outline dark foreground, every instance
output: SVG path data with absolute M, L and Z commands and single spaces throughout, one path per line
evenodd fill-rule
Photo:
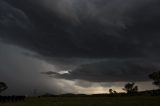
M 139 97 L 133 96 L 135 97 L 60 97 L 42 98 L 26 98 L 26 100 L 25 101 L 21 101 L 12 103 L 13 102 L 7 103 L 0 103 L 0 106 L 160 106 L 160 96 L 148 96 L 144 97 L 140 96 Z

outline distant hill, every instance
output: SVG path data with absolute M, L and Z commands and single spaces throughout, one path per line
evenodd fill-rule
M 70 93 L 58 95 L 50 94 L 46 93 L 48 94 L 41 95 L 41 97 L 104 97 L 108 96 L 106 97 L 115 96 L 160 96 L 160 89 L 156 89 L 158 90 L 151 90 L 141 91 L 133 94 L 121 93 L 111 94 L 105 93 L 107 94 L 103 93 L 105 94 L 93 94 L 89 95 L 85 94 L 74 94 Z

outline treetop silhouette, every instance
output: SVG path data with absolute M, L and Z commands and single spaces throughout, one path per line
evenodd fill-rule
M 0 82 L 0 94 L 2 92 L 8 88 L 6 84 L 4 82 Z
M 156 72 L 154 72 L 150 74 L 149 73 L 149 78 L 153 80 L 154 80 L 153 83 L 155 85 L 159 87 L 160 89 L 160 71 Z
M 123 89 L 125 91 L 129 94 L 135 93 L 138 92 L 138 86 L 135 86 L 135 83 L 129 83 L 125 84 L 125 85 Z

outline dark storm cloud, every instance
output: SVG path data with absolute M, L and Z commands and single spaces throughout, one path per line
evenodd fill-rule
M 24 12 L 19 9 L 18 9 L 13 6 L 12 6 L 5 2 L 1 0 L 0 3 L 0 21 L 1 31 L 3 27 L 5 29 L 9 28 L 7 29 L 10 30 L 11 30 L 12 27 L 18 27 L 22 29 L 24 29 L 30 26 L 31 23 L 30 22 L 28 18 L 25 14 Z
M 24 48 L 28 49 L 37 53 L 37 54 L 31 56 L 48 61 L 54 64 L 57 70 L 54 72 L 50 71 L 42 74 L 53 75 L 58 78 L 68 79 L 72 80 L 76 79 L 94 82 L 103 82 L 110 81 L 108 82 L 123 81 L 141 81 L 148 80 L 147 75 L 149 73 L 158 70 L 159 66 L 158 62 L 154 63 L 149 58 L 145 64 L 142 60 L 132 61 L 133 58 L 138 58 L 159 57 L 159 50 L 160 46 L 159 41 L 160 37 L 158 36 L 160 33 L 159 29 L 160 17 L 160 2 L 157 0 L 146 0 L 144 1 L 134 0 L 85 0 L 29 0 L 25 1 L 19 0 L 0 0 L 0 38 L 8 43 L 13 43 Z M 66 73 L 58 73 L 58 71 L 64 71 L 71 70 Z M 108 61 L 103 61 L 100 59 L 108 59 Z M 124 60 L 127 58 L 132 58 L 131 60 Z M 111 58 L 115 58 L 114 62 Z
M 29 18 L 22 10 L 15 7 L 9 4 L 3 0 L 0 0 L 0 37 L 3 38 L 1 39 L 10 43 L 13 43 L 23 45 L 24 45 L 26 41 L 27 43 L 27 35 L 28 35 L 32 34 L 29 32 L 32 31 L 33 27 L 33 25 Z M 29 45 L 27 44 L 26 44 L 27 46 Z
M 151 73 L 160 69 L 160 63 L 157 61 L 147 60 L 143 59 L 139 60 L 133 59 L 124 60 L 120 60 L 112 59 L 114 60 L 109 60 L 103 61 L 87 64 L 82 65 L 71 71 L 68 71 L 68 73 L 61 74 L 50 71 L 49 72 L 45 72 L 42 74 L 45 74 L 51 77 L 55 77 L 64 79 L 73 80 L 83 80 L 91 82 L 116 82 L 135 81 L 145 81 L 149 80 L 148 75 Z
M 1 24 L 2 33 L 8 33 L 0 36 L 4 39 L 8 40 L 24 47 L 32 50 L 40 54 L 45 56 L 58 57 L 116 57 L 141 57 L 157 55 L 158 57 L 160 44 L 159 43 L 159 18 L 160 20 L 159 4 L 160 2 L 157 0 L 148 0 L 144 1 L 132 0 L 127 1 L 123 0 L 102 0 L 98 1 L 94 0 L 83 1 L 75 0 L 49 0 L 45 1 L 43 0 L 39 1 L 37 0 L 33 1 L 29 0 L 28 1 L 14 0 L 1 0 L 0 2 L 3 2 L 5 8 L 13 8 L 8 10 L 8 12 L 14 16 L 13 22 L 8 24 L 8 26 Z M 19 24 L 20 20 L 22 26 L 28 26 L 29 23 L 32 23 L 31 27 L 23 29 Z M 6 12 L 2 7 L 0 10 Z M 20 11 L 21 13 L 17 12 Z
M 48 91 L 56 93 L 76 92 L 84 91 L 84 88 L 89 88 L 92 86 L 92 82 L 98 83 L 101 82 L 105 83 L 110 82 L 105 86 L 110 87 L 114 82 L 143 81 L 148 81 L 148 74 L 160 69 L 160 59 L 159 61 L 160 47 L 159 37 L 160 31 L 160 0 L 0 0 L 0 40 L 6 43 L 0 43 L 0 64 L 1 62 L 0 71 L 0 79 L 9 85 L 9 92 L 20 94 L 24 94 L 28 89 L 39 88 Z M 93 84 L 95 89 L 101 85 Z M 152 59 L 157 57 L 157 60 Z M 83 88 L 79 88 L 80 85 Z
M 41 74 L 45 74 L 50 75 L 57 74 L 57 72 L 49 71 L 47 72 L 41 72 Z

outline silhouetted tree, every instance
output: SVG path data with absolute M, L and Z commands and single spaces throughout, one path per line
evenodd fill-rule
M 114 90 L 113 93 L 116 94 L 117 94 L 117 91 Z
M 153 72 L 152 74 L 149 74 L 149 78 L 155 81 L 152 83 L 160 88 L 160 71 L 157 72 Z
M 113 94 L 113 89 L 109 89 L 109 93 L 112 94 Z
M 113 90 L 114 89 L 109 89 L 109 93 L 112 94 L 117 94 L 117 91 Z
M 0 82 L 0 94 L 2 92 L 8 88 L 6 84 L 4 82 Z
M 135 86 L 135 83 L 129 83 L 125 84 L 125 85 L 123 89 L 125 91 L 129 94 L 132 94 L 138 92 L 138 86 Z

